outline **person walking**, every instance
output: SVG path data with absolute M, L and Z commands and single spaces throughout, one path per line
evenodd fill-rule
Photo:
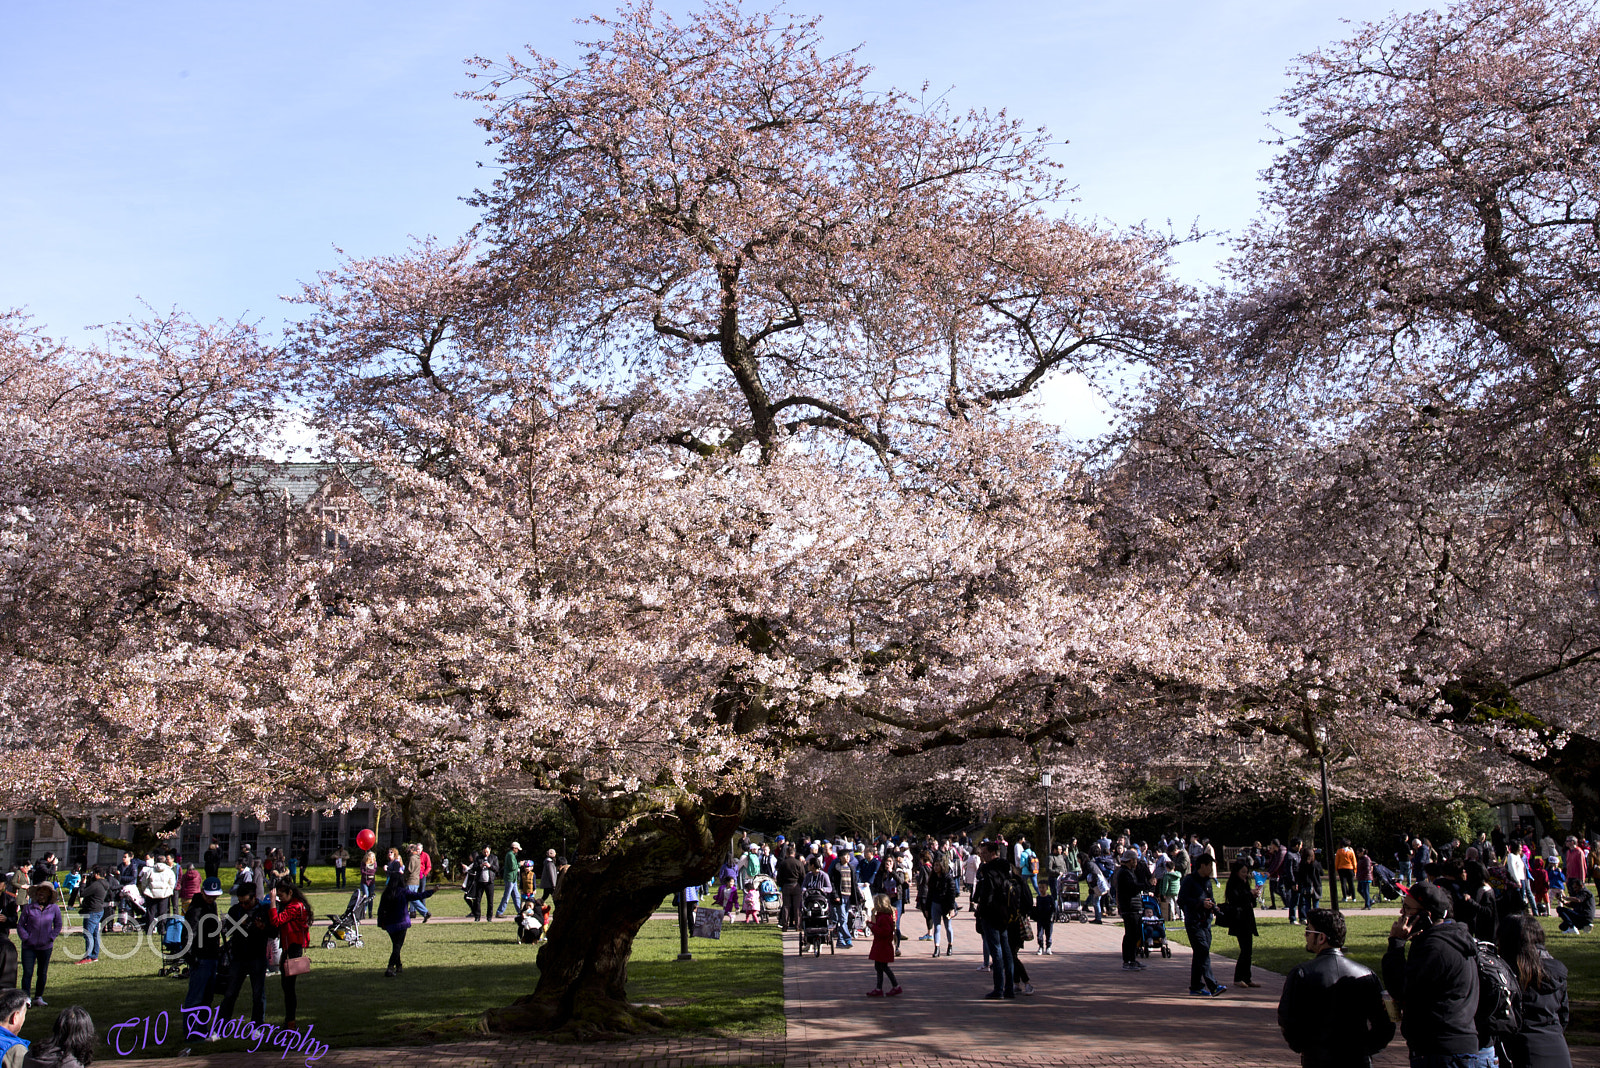
M 436 887 L 411 888 L 406 879 L 391 876 L 387 881 L 381 900 L 377 907 L 376 924 L 387 933 L 391 940 L 391 952 L 385 972 L 385 977 L 397 977 L 403 969 L 402 950 L 411 922 L 409 904 L 425 899 L 436 891 Z
M 519 842 L 513 841 L 502 859 L 500 870 L 505 884 L 501 900 L 495 913 L 495 918 L 500 918 L 505 915 L 508 903 L 512 905 L 514 914 L 521 910 L 521 895 L 518 885 L 518 876 L 521 859 L 521 847 Z
M 1185 929 L 1192 951 L 1191 974 L 1188 992 L 1193 996 L 1217 997 L 1226 991 L 1226 987 L 1216 981 L 1211 969 L 1210 955 L 1215 904 L 1210 894 L 1215 862 L 1206 854 L 1202 853 L 1192 857 L 1191 872 L 1182 879 L 1177 903 L 1184 916 Z
M 101 949 L 101 924 L 111 897 L 111 882 L 98 865 L 88 873 L 78 906 L 84 941 L 84 951 L 77 963 L 98 963 Z
M 1499 957 L 1510 966 L 1517 979 L 1521 1025 L 1517 1033 L 1503 1040 L 1502 1046 L 1511 1062 L 1511 1068 L 1571 1068 L 1570 1052 L 1564 1033 L 1570 1022 L 1567 968 L 1547 953 L 1544 929 L 1536 918 L 1525 914 L 1507 916 L 1499 925 L 1495 941 Z
M 1356 850 L 1356 866 L 1355 873 L 1358 890 L 1363 900 L 1363 910 L 1371 910 L 1373 906 L 1371 887 L 1373 876 L 1373 861 L 1366 849 L 1363 847 Z
M 1302 1068 L 1370 1068 L 1371 1058 L 1392 1040 L 1395 1029 L 1384 1004 L 1382 984 L 1371 970 L 1345 957 L 1346 925 L 1343 915 L 1323 908 L 1310 911 L 1304 929 L 1305 950 L 1315 958 L 1292 969 L 1286 978 L 1278 1007 L 1278 1023 L 1289 1048 L 1301 1055 Z
M 432 869 L 421 843 L 410 843 L 403 847 L 402 861 L 404 865 L 407 889 L 417 890 L 423 887 Z M 408 910 L 413 916 L 420 915 L 425 924 L 430 920 L 432 914 L 420 896 L 408 902 Z M 487 916 L 488 908 L 487 903 L 483 909 Z M 492 885 L 489 890 L 492 901 Z
M 350 857 L 348 849 L 341 845 L 334 852 L 331 857 L 335 876 L 335 889 L 343 889 L 346 885 L 346 872 Z
M 940 935 L 942 926 L 945 939 L 945 956 L 953 955 L 953 936 L 951 917 L 955 910 L 957 901 L 957 883 L 952 871 L 953 864 L 948 854 L 940 853 L 935 856 L 929 882 L 930 918 L 932 929 L 933 955 L 936 959 L 940 954 Z
M 873 913 L 867 928 L 874 939 L 867 957 L 874 963 L 876 978 L 876 987 L 868 992 L 868 996 L 897 996 L 903 992 L 896 980 L 891 966 L 896 954 L 897 919 L 896 906 L 887 895 L 880 894 L 875 897 Z M 886 977 L 891 988 L 886 992 L 883 987 Z
M 277 933 L 282 949 L 280 967 L 285 1016 L 283 1027 L 292 1029 L 296 1024 L 298 1003 L 297 992 L 297 979 L 305 970 L 305 966 L 296 966 L 292 962 L 304 958 L 310 942 L 309 930 L 312 914 L 307 900 L 293 878 L 283 877 L 275 884 L 274 899 L 270 901 L 267 917 L 269 927 Z
M 63 930 L 62 910 L 56 901 L 56 890 L 51 882 L 41 882 L 30 887 L 28 902 L 20 907 L 17 922 L 17 928 L 21 943 L 21 990 L 27 994 L 33 979 L 33 1006 L 46 1006 L 44 995 L 54 943 Z
M 541 904 L 548 903 L 557 890 L 560 876 L 556 851 L 551 847 L 547 852 L 540 871 L 539 883 Z M 791 915 L 791 922 L 798 926 L 798 910 Z
M 1332 890 L 1336 904 L 1339 899 L 1338 895 L 1342 892 L 1344 901 L 1354 900 L 1357 863 L 1356 854 L 1351 845 L 1350 839 L 1341 839 L 1333 860 L 1337 883 Z
M 1138 854 L 1131 849 L 1123 852 L 1115 877 L 1115 885 L 1118 914 L 1122 918 L 1124 929 L 1122 940 L 1122 968 L 1126 971 L 1145 970 L 1145 965 L 1137 958 L 1141 942 L 1142 911 L 1141 902 L 1142 887 L 1139 883 L 1135 867 L 1138 861 Z
M 801 884 L 804 874 L 804 864 L 795 856 L 795 846 L 791 843 L 786 843 L 777 864 L 777 883 L 780 894 L 780 907 L 779 920 L 780 930 L 797 929 L 799 925 L 801 890 Z
M 1249 989 L 1261 985 L 1253 981 L 1252 963 L 1253 941 L 1258 932 L 1255 910 L 1259 897 L 1259 889 L 1255 884 L 1249 859 L 1240 857 L 1234 860 L 1224 894 L 1224 901 L 1227 912 L 1226 930 L 1237 940 L 1239 947 L 1234 975 L 1234 983 Z

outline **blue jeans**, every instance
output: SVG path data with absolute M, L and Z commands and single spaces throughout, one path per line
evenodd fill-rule
M 1364 907 L 1370 909 L 1373 905 L 1371 894 L 1371 880 L 1362 880 L 1357 883 L 1358 888 L 1364 902 Z
M 21 962 L 21 973 L 20 988 L 24 993 L 28 992 L 37 967 L 37 981 L 36 988 L 33 992 L 34 996 L 42 997 L 46 985 L 52 949 L 37 950 L 24 945 L 20 948 Z
M 208 1006 L 214 993 L 214 985 L 218 961 L 214 959 L 196 959 L 190 963 L 189 985 L 182 1007 L 186 1009 L 204 1004 Z
M 415 917 L 419 915 L 426 917 L 431 915 L 423 900 L 417 900 L 409 903 L 409 912 L 411 916 Z M 418 886 L 419 890 L 426 889 L 426 880 L 420 880 Z
M 1186 924 L 1186 931 L 1192 950 L 1190 991 L 1195 992 L 1203 990 L 1213 991 L 1220 987 L 1212 972 L 1210 961 L 1212 936 L 1210 925 Z
M 1494 1047 L 1490 1046 L 1472 1054 L 1426 1054 L 1410 1053 L 1409 1057 L 1411 1068 L 1496 1068 L 1497 1060 Z
M 853 937 L 850 919 L 850 901 L 842 897 L 838 904 L 834 906 L 834 916 L 838 934 L 838 947 L 847 948 L 853 945 Z
M 983 933 L 985 950 L 992 962 L 992 970 L 994 978 L 994 993 L 1014 997 L 1015 989 L 1015 981 L 1012 956 L 1009 944 L 1008 931 L 1004 928 L 992 928 L 986 924 Z
M 504 915 L 508 901 L 514 905 L 515 910 L 521 910 L 522 897 L 516 885 L 516 879 L 507 880 L 501 901 L 495 913 L 496 917 Z
M 83 956 L 88 959 L 99 959 L 101 946 L 101 934 L 100 927 L 104 911 L 96 911 L 89 913 L 82 914 L 83 935 L 85 943 Z
M 950 921 L 950 914 L 945 910 L 940 902 L 935 901 L 930 904 L 930 919 L 932 931 L 932 940 L 936 950 L 939 945 L 939 937 L 942 920 L 946 944 L 953 948 L 953 934 Z
M 264 1023 L 265 1011 L 265 980 L 266 960 L 264 955 L 245 961 L 233 959 L 227 990 L 222 1002 L 217 1019 L 226 1020 L 232 1017 L 236 1001 L 247 978 L 251 984 L 252 1022 L 258 1024 Z

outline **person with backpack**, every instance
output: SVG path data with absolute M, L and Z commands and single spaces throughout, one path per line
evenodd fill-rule
M 1524 914 L 1513 914 L 1500 923 L 1495 942 L 1500 959 L 1509 965 L 1518 982 L 1517 996 L 1520 1026 L 1515 1033 L 1503 1039 L 1501 1044 L 1513 1068 L 1571 1068 L 1571 1056 L 1564 1033 L 1570 1022 L 1567 968 L 1547 953 L 1543 928 L 1535 917 Z
M 1014 956 L 1008 940 L 1012 919 L 1020 914 L 1020 897 L 1010 873 L 1010 866 L 992 840 L 986 839 L 979 846 L 980 864 L 973 899 L 975 917 L 984 942 L 986 955 L 991 959 L 994 984 L 993 991 L 985 995 L 986 999 L 1015 998 Z
M 1389 936 L 1388 948 L 1382 959 L 1382 978 L 1401 1014 L 1401 1028 L 1414 1068 L 1495 1068 L 1494 1045 L 1480 1038 L 1478 1018 L 1481 985 L 1478 947 L 1467 927 L 1451 920 L 1451 898 L 1443 888 L 1427 883 L 1417 883 L 1409 889 Z
M 1370 1068 L 1371 1058 L 1392 1040 L 1395 1028 L 1386 1011 L 1380 979 L 1369 969 L 1344 956 L 1347 927 L 1343 916 L 1326 908 L 1310 911 L 1304 930 L 1306 952 L 1316 954 L 1313 960 L 1295 967 L 1286 977 L 1278 1008 L 1279 1026 L 1290 1049 L 1300 1054 L 1303 1068 Z

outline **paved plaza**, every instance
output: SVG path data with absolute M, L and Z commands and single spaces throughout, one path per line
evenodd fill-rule
M 1212 1000 L 1188 997 L 1189 951 L 1175 944 L 1172 960 L 1151 957 L 1147 971 L 1135 974 L 1120 970 L 1120 926 L 1075 924 L 1057 926 L 1054 956 L 1024 956 L 1037 993 L 998 1003 L 981 999 L 991 986 L 969 918 L 962 914 L 954 956 L 932 959 L 930 943 L 908 939 L 894 968 L 906 994 L 896 998 L 865 998 L 874 978 L 863 940 L 853 950 L 800 957 L 792 934 L 785 936 L 786 1038 L 759 1039 L 659 1036 L 587 1046 L 495 1037 L 433 1046 L 330 1051 L 321 1064 L 353 1068 L 416 1068 L 447 1064 L 454 1068 L 684 1068 L 767 1065 L 788 1068 L 889 1068 L 896 1066 L 1127 1066 L 1183 1065 L 1187 1068 L 1246 1068 L 1297 1064 L 1278 1033 L 1275 1014 L 1282 978 L 1257 968 L 1258 990 L 1231 987 L 1223 997 Z M 175 1059 L 174 1068 L 260 1068 L 260 1053 Z M 1376 1068 L 1405 1068 L 1405 1048 L 1399 1037 L 1375 1062 Z M 1600 1068 L 1600 1048 L 1574 1046 L 1576 1068 Z M 1232 978 L 1232 962 L 1218 957 L 1213 969 L 1224 984 Z

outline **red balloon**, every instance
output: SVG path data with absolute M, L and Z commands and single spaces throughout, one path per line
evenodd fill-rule
M 376 842 L 376 834 L 370 829 L 364 829 L 358 832 L 356 839 L 356 843 L 359 849 L 364 850 L 370 850 Z

